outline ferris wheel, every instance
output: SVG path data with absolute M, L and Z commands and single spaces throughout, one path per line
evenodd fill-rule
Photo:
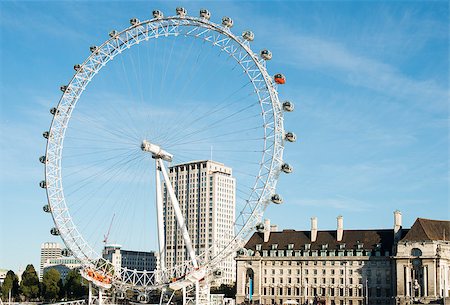
M 278 87 L 286 82 L 285 76 L 279 73 L 270 76 L 265 63 L 273 57 L 268 49 L 256 53 L 250 48 L 255 35 L 247 29 L 239 36 L 232 33 L 233 19 L 224 16 L 220 25 L 210 21 L 210 11 L 201 9 L 199 17 L 189 16 L 184 8 L 177 8 L 175 16 L 165 17 L 161 11 L 154 10 L 152 19 L 141 21 L 136 18 L 130 19 L 130 26 L 121 31 L 111 31 L 107 40 L 100 45 L 90 47 L 91 53 L 83 63 L 74 65 L 75 74 L 68 84 L 61 86 L 62 95 L 57 106 L 50 110 L 53 117 L 50 129 L 42 134 L 47 140 L 45 155 L 39 159 L 45 166 L 45 178 L 39 185 L 46 190 L 48 202 L 42 209 L 51 214 L 55 225 L 50 234 L 60 236 L 66 246 L 63 254 L 72 255 L 82 263 L 82 276 L 103 290 L 113 287 L 122 293 L 128 289 L 142 291 L 140 301 L 147 302 L 145 292 L 168 287 L 177 290 L 210 282 L 217 274 L 217 265 L 241 248 L 251 233 L 263 229 L 262 219 L 264 211 L 270 203 L 281 204 L 283 199 L 275 191 L 279 173 L 291 173 L 293 168 L 283 160 L 284 142 L 296 142 L 295 133 L 284 131 L 283 112 L 292 112 L 295 106 L 290 101 L 279 102 Z M 215 159 L 233 168 L 236 184 L 233 233 L 222 246 L 210 246 L 198 251 L 193 233 L 209 235 L 203 226 L 193 230 L 186 222 L 187 208 L 180 207 L 180 190 L 176 189 L 168 173 L 176 164 L 205 159 L 211 160 Z M 116 229 L 115 242 L 129 243 L 129 247 L 148 248 L 149 234 L 153 233 L 159 256 L 159 266 L 153 271 L 132 269 L 114 265 L 101 255 L 102 237 L 112 216 Z M 179 242 L 185 249 L 186 257 L 181 263 L 169 266 L 165 254 L 167 225 L 162 214 L 168 212 L 164 202 L 174 210 L 175 225 L 182 238 Z M 156 214 L 150 219 L 149 206 L 156 201 Z

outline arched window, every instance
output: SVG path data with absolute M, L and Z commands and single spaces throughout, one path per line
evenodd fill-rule
M 421 250 L 417 248 L 413 248 L 411 251 L 411 256 L 417 256 L 415 257 L 422 256 L 422 252 Z

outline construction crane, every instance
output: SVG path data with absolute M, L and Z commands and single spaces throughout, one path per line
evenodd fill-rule
M 107 244 L 110 232 L 113 222 L 113 221 L 115 217 L 115 213 L 114 213 L 110 224 L 107 232 L 105 236 L 104 234 L 104 238 L 103 242 L 105 245 L 106 247 L 106 243 Z

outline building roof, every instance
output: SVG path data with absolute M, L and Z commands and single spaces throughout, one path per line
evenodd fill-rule
M 434 220 L 427 219 L 421 218 L 417 218 L 415 222 L 411 228 L 402 241 L 427 241 L 450 240 L 450 221 Z
M 192 164 L 203 163 L 210 162 L 218 165 L 225 166 L 224 163 L 218 162 L 219 161 L 209 160 L 191 160 L 193 161 L 189 161 L 184 163 L 175 164 L 168 167 L 171 168 L 173 168 L 181 166 L 184 166 Z
M 362 249 L 376 249 L 377 245 L 381 245 L 380 251 L 391 250 L 394 243 L 394 234 L 393 229 L 377 229 L 373 230 L 344 230 L 342 241 L 337 242 L 337 230 L 317 231 L 317 237 L 315 242 L 311 242 L 311 231 L 284 230 L 279 232 L 271 232 L 268 242 L 263 243 L 264 234 L 256 232 L 248 241 L 245 248 L 255 250 L 257 244 L 261 244 L 262 250 L 270 250 L 272 244 L 277 244 L 279 249 L 287 249 L 289 244 L 293 244 L 295 250 L 303 250 L 306 243 L 310 245 L 311 250 L 321 250 L 323 245 L 328 245 L 328 250 L 337 250 L 341 244 L 345 244 L 345 249 L 356 249 L 358 244 L 362 244 Z M 404 236 L 408 230 L 402 230 L 402 236 Z

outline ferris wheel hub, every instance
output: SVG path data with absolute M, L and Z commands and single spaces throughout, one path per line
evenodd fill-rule
M 143 140 L 141 147 L 142 151 L 151 153 L 153 158 L 157 159 L 161 159 L 170 162 L 173 160 L 173 155 L 169 153 L 164 150 L 158 145 L 154 144 L 147 140 Z

